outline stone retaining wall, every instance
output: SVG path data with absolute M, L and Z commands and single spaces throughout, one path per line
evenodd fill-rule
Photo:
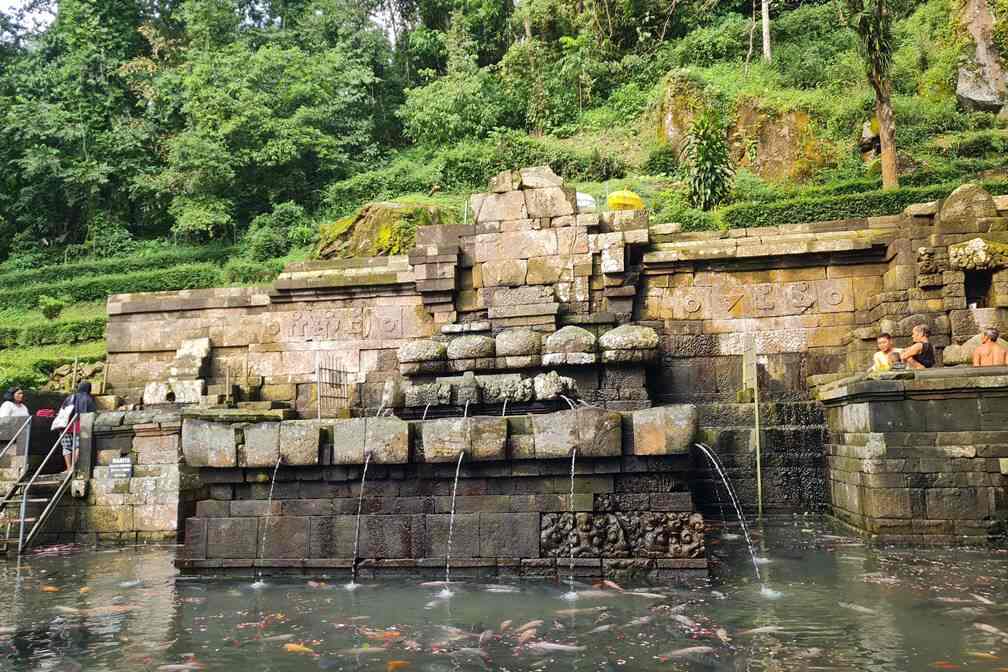
M 1008 369 L 949 368 L 913 373 L 890 374 L 878 380 L 852 380 L 826 388 L 820 393 L 827 409 L 830 435 L 826 446 L 831 512 L 837 519 L 883 542 L 942 544 L 985 543 L 994 535 L 1003 534 L 1008 504 Z

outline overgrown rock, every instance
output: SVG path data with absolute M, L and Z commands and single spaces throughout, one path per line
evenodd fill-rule
M 939 220 L 944 221 L 951 221 L 963 219 L 973 219 L 983 217 L 997 217 L 998 213 L 993 197 L 982 187 L 973 183 L 968 183 L 959 186 L 943 201 L 939 213 Z
M 960 22 L 972 39 L 968 61 L 959 68 L 956 89 L 956 95 L 960 103 L 967 109 L 982 111 L 997 112 L 1008 102 L 1008 73 L 1005 69 L 1004 63 L 993 42 L 994 24 L 994 17 L 987 0 L 967 0 L 961 7 Z
M 456 218 L 436 206 L 413 203 L 375 202 L 366 205 L 351 215 L 321 226 L 320 238 L 315 256 L 320 259 L 328 259 L 406 254 L 413 248 L 418 226 L 453 224 Z

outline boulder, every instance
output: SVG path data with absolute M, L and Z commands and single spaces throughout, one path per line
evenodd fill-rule
M 601 347 L 605 350 L 652 350 L 658 347 L 658 335 L 654 329 L 638 325 L 624 324 L 603 334 L 599 340 Z
M 596 341 L 595 336 L 587 330 L 576 326 L 570 325 L 560 329 L 546 338 L 545 353 L 594 353 Z
M 956 188 L 942 203 L 938 216 L 940 221 L 951 221 L 963 219 L 973 219 L 983 217 L 998 217 L 998 212 L 993 198 L 982 186 L 972 183 L 966 183 Z
M 994 19 L 988 0 L 966 0 L 961 6 L 959 21 L 971 39 L 968 61 L 959 68 L 956 90 L 956 95 L 961 105 L 968 109 L 980 111 L 997 112 L 1008 102 L 1008 74 L 993 42 L 993 35 L 995 31 Z
M 452 339 L 447 346 L 447 354 L 449 359 L 471 359 L 489 357 L 494 357 L 495 353 L 495 340 L 489 336 L 475 335 L 466 335 Z
M 414 340 L 401 345 L 398 351 L 398 359 L 400 363 L 411 362 L 423 362 L 444 360 L 447 354 L 447 350 L 445 344 L 437 341 L 429 340 Z
M 496 356 L 517 356 L 536 355 L 541 352 L 542 340 L 541 334 L 530 329 L 524 328 L 502 330 L 496 337 Z
M 330 223 L 321 224 L 319 232 L 319 240 L 314 256 L 319 259 L 335 259 L 357 257 L 381 256 L 404 253 L 413 248 L 418 228 L 432 226 L 456 224 L 454 214 L 439 207 L 421 203 L 373 202 L 365 205 L 353 214 Z
M 633 454 L 640 456 L 655 456 L 687 453 L 698 430 L 698 411 L 694 405 L 682 404 L 657 407 L 635 411 L 631 415 L 631 423 L 633 430 Z

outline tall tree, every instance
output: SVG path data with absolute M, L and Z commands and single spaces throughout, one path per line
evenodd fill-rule
M 762 0 L 762 37 L 763 55 L 764 61 L 769 63 L 772 59 L 771 48 L 770 23 L 770 15 L 769 11 L 770 5 L 770 0 Z
M 899 187 L 895 141 L 895 122 L 891 99 L 892 84 L 890 74 L 894 44 L 892 32 L 893 9 L 891 0 L 843 0 L 848 22 L 857 35 L 859 47 L 866 69 L 867 76 L 875 94 L 876 102 L 876 116 L 878 121 L 881 150 L 882 180 L 884 189 L 895 189 Z

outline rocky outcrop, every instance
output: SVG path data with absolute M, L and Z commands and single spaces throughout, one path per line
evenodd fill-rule
M 993 43 L 994 19 L 988 0 L 967 0 L 961 9 L 960 22 L 971 38 L 971 43 L 967 62 L 959 68 L 956 92 L 959 102 L 967 109 L 982 111 L 998 112 L 1008 101 L 1008 77 L 1002 56 Z
M 320 238 L 315 256 L 319 259 L 330 259 L 405 254 L 413 248 L 416 237 L 416 231 L 419 226 L 450 224 L 454 223 L 454 218 L 435 206 L 414 203 L 376 202 L 367 204 L 355 213 L 331 223 L 323 224 L 320 229 Z
M 771 108 L 757 99 L 737 101 L 734 118 L 729 120 L 728 135 L 733 158 L 738 166 L 747 168 L 765 179 L 774 180 L 802 179 L 825 163 L 823 144 L 814 134 L 811 117 L 802 110 L 779 110 Z M 660 137 L 676 152 L 682 152 L 692 123 L 705 106 L 707 97 L 699 84 L 683 74 L 673 73 L 668 78 L 660 110 Z

